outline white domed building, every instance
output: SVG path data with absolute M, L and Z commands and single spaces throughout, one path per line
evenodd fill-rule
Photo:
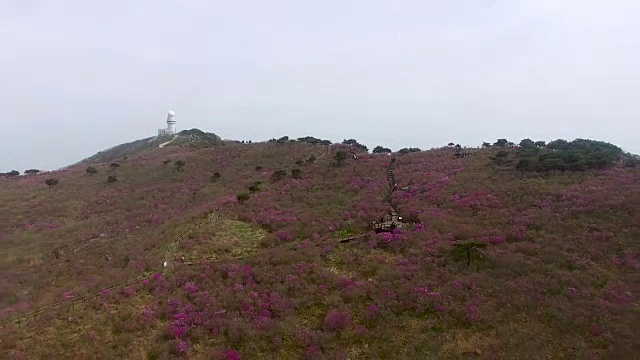
M 175 135 L 176 133 L 176 126 L 175 113 L 174 111 L 170 111 L 168 112 L 167 123 L 167 128 L 158 130 L 158 136 L 169 135 Z

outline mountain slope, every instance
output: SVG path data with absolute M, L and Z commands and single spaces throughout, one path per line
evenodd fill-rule
M 387 200 L 389 155 L 358 152 L 357 159 L 347 158 L 343 166 L 336 166 L 335 153 L 355 149 L 344 145 L 323 146 L 300 143 L 229 144 L 204 148 L 174 147 L 154 148 L 130 156 L 117 168 L 96 164 L 98 174 L 88 175 L 82 165 L 54 173 L 2 180 L 0 199 L 10 205 L 1 240 L 7 255 L 0 264 L 5 279 L 0 295 L 4 318 L 97 290 L 100 295 L 74 305 L 49 310 L 19 326 L 7 325 L 2 331 L 2 350 L 11 356 L 98 357 L 173 358 L 288 358 L 456 358 L 599 357 L 628 358 L 638 343 L 632 331 L 637 307 L 640 171 L 634 168 L 562 173 L 519 172 L 495 161 L 499 149 L 477 150 L 472 157 L 454 159 L 451 148 L 411 153 L 396 158 L 394 177 L 401 189 Z M 375 235 L 369 232 L 368 223 L 388 211 L 388 201 L 412 222 L 405 230 Z M 146 279 L 110 290 L 100 290 L 147 272 Z M 57 176 L 59 184 L 47 189 L 44 178 Z M 370 234 L 347 243 L 338 240 L 356 234 Z M 161 264 L 172 257 L 176 258 L 168 272 Z M 207 218 L 213 222 L 196 227 Z M 109 175 L 118 181 L 107 183 Z
M 107 163 L 121 161 L 131 156 L 141 155 L 154 150 L 162 144 L 172 142 L 167 146 L 180 146 L 207 147 L 219 145 L 223 143 L 220 137 L 212 133 L 207 133 L 198 129 L 182 130 L 175 136 L 165 135 L 146 138 L 119 145 L 100 152 L 69 167 L 81 165 L 89 165 L 99 163 Z

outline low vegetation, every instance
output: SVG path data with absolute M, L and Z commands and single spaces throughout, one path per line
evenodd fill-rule
M 621 163 L 622 152 L 610 144 L 581 140 L 543 143 L 498 141 L 473 151 L 475 156 L 456 158 L 449 147 L 424 151 L 409 148 L 396 158 L 394 174 L 399 189 L 390 195 L 386 172 L 391 158 L 383 148 L 370 154 L 353 142 L 330 145 L 309 137 L 262 143 L 229 142 L 211 148 L 175 146 L 130 153 L 111 170 L 112 159 L 86 162 L 60 171 L 0 179 L 0 200 L 5 205 L 0 240 L 3 250 L 0 267 L 5 280 L 0 288 L 1 350 L 5 358 L 150 358 L 262 359 L 471 358 L 485 359 L 566 358 L 631 358 L 640 344 L 636 334 L 639 273 L 640 169 Z M 406 228 L 374 235 L 368 224 L 388 212 L 387 198 L 407 220 Z M 79 299 L 73 306 L 61 306 L 27 318 L 15 317 L 50 304 Z M 87 165 L 118 179 L 117 183 L 106 185 L 103 176 L 87 176 Z M 166 165 L 167 158 L 186 163 L 180 171 Z M 43 180 L 54 176 L 60 182 L 50 190 Z M 342 244 L 341 239 L 364 235 Z

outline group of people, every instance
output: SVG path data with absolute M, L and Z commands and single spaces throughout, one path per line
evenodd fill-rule
M 396 191 L 398 185 L 396 181 L 395 182 L 395 177 L 393 173 L 393 169 L 395 164 L 395 158 L 396 157 L 392 158 L 387 173 L 387 178 L 392 192 Z

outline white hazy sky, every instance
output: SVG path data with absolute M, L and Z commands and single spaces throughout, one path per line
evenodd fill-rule
M 369 146 L 382 145 L 395 149 L 411 146 L 426 149 L 452 142 L 473 146 L 502 137 L 517 142 L 526 136 L 536 140 L 587 138 L 608 141 L 634 153 L 640 153 L 640 96 L 640 0 L 376 0 L 348 1 L 250 0 L 222 1 L 200 0 L 121 0 L 99 1 L 75 0 L 0 0 L 0 105 L 4 135 L 0 145 L 0 172 L 33 168 L 51 170 L 67 165 L 114 145 L 154 135 L 160 127 L 166 126 L 166 110 L 176 110 L 179 129 L 198 128 L 231 139 L 260 141 L 285 135 L 296 137 L 308 135 L 337 141 L 352 137 Z

